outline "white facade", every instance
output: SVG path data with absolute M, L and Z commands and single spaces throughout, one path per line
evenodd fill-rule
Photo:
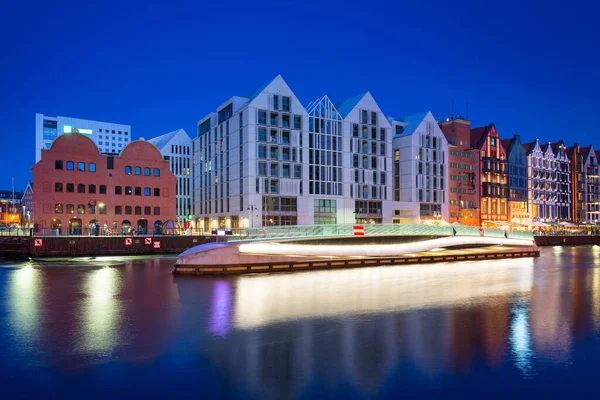
M 280 75 L 270 82 L 246 97 L 233 97 L 198 122 L 198 134 L 192 141 L 193 165 L 193 191 L 192 206 L 196 227 L 204 229 L 275 225 L 287 225 L 416 222 L 419 218 L 419 203 L 394 201 L 392 191 L 392 127 L 372 96 L 367 92 L 334 105 L 327 96 L 320 97 L 305 108 Z M 447 143 L 432 116 L 431 120 L 442 139 L 439 150 L 447 158 Z M 447 179 L 444 180 L 441 199 L 446 200 Z M 447 218 L 447 203 L 442 212 Z
M 556 193 L 555 218 L 559 219 L 563 221 L 572 219 L 571 208 L 572 207 L 571 200 L 571 163 L 567 153 L 567 149 L 563 142 L 562 141 L 551 145 L 554 152 L 556 173 L 556 183 L 555 187 Z
M 415 205 L 419 220 L 427 220 L 442 219 L 447 221 L 449 217 L 448 200 L 448 142 L 431 112 L 425 112 L 396 120 L 390 118 L 395 134 L 393 139 L 394 161 L 394 200 Z
M 549 143 L 542 147 L 537 139 L 535 142 L 526 145 L 526 149 L 528 168 L 528 194 L 529 208 L 533 221 L 549 221 L 556 219 L 556 202 L 557 198 L 556 187 L 556 167 L 555 156 Z
M 586 189 L 585 193 L 586 209 L 586 221 L 590 223 L 596 223 L 600 218 L 600 169 L 596 153 L 592 145 L 589 145 L 584 151 L 584 167 L 585 185 Z
M 162 154 L 164 159 L 169 161 L 171 172 L 177 177 L 176 198 L 176 209 L 177 221 L 182 228 L 188 220 L 188 215 L 192 214 L 192 198 L 191 175 L 192 158 L 191 139 L 183 129 L 179 129 L 149 140 L 148 141 L 156 146 Z
M 52 143 L 59 135 L 77 132 L 86 135 L 95 142 L 101 153 L 119 154 L 124 147 L 131 142 L 131 129 L 130 125 L 119 124 L 96 121 L 60 116 L 56 117 L 52 117 L 37 113 L 36 116 L 36 132 L 35 141 L 36 163 L 41 160 L 41 150 L 50 148 Z

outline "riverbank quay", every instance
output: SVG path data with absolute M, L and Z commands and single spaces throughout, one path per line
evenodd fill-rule
M 194 246 L 214 241 L 215 237 L 207 236 L 161 235 L 153 236 L 47 236 L 43 237 L 27 236 L 0 236 L 0 256 L 14 258 L 58 257 L 71 256 L 98 256 L 111 255 L 115 256 L 136 255 L 171 254 L 178 254 Z
M 196 246 L 179 255 L 173 273 L 184 275 L 219 275 L 343 268 L 406 264 L 526 257 L 537 257 L 540 253 L 531 233 L 441 225 L 426 225 L 392 224 L 356 226 L 349 232 L 342 226 L 316 226 L 266 230 L 260 235 L 251 235 L 247 239 L 226 243 L 213 243 Z

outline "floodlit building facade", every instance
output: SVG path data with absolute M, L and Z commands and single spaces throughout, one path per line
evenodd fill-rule
M 587 221 L 586 192 L 586 173 L 584 151 L 576 142 L 573 146 L 567 147 L 566 153 L 570 163 L 571 171 L 571 186 L 570 190 L 571 204 L 571 220 L 577 223 L 581 223 Z
M 600 218 L 600 169 L 598 161 L 598 154 L 594 149 L 593 144 L 583 149 L 584 162 L 585 178 L 586 192 L 585 190 L 586 221 L 590 223 L 596 223 Z
M 549 222 L 555 218 L 556 190 L 556 170 L 554 154 L 549 144 L 541 145 L 537 139 L 535 141 L 524 145 L 526 151 L 528 167 L 528 201 L 532 219 L 538 222 Z
M 563 141 L 562 141 L 549 145 L 554 153 L 556 173 L 556 183 L 555 188 L 556 194 L 555 215 L 555 219 L 562 221 L 566 221 L 571 220 L 572 216 L 571 211 L 571 177 L 571 162 L 568 156 L 566 147 Z
M 482 223 L 486 221 L 508 221 L 508 175 L 506 167 L 506 153 L 494 124 L 478 128 L 471 129 L 471 146 L 479 151 L 480 155 L 480 164 L 479 168 L 480 180 L 480 193 L 481 217 Z
M 480 226 L 480 198 L 479 193 L 480 189 L 479 164 L 479 151 L 471 149 L 470 136 L 470 121 L 459 117 L 452 117 L 439 124 L 442 131 L 448 142 L 448 189 L 449 217 L 448 222 L 452 223 L 457 222 L 465 225 Z
M 191 221 L 192 205 L 192 195 L 191 174 L 192 160 L 191 139 L 184 129 L 179 129 L 149 140 L 148 142 L 154 144 L 162 154 L 164 160 L 168 161 L 171 171 L 177 178 L 175 205 L 177 220 L 180 227 L 185 228 L 192 227 Z
M 393 138 L 393 149 L 399 160 L 394 160 L 394 200 L 408 204 L 415 205 L 420 220 L 448 220 L 449 215 L 448 206 L 448 142 L 433 115 L 430 111 L 394 120 L 390 118 L 393 130 L 395 134 Z
M 79 133 L 87 136 L 97 145 L 98 149 L 101 153 L 112 154 L 119 154 L 126 145 L 131 142 L 131 129 L 130 125 L 103 122 L 62 116 L 52 117 L 37 113 L 36 118 L 35 144 L 36 162 L 40 161 L 42 149 L 50 149 L 52 144 L 60 135 L 72 133 Z
M 527 157 L 525 150 L 521 142 L 520 135 L 516 134 L 513 138 L 500 141 L 506 150 L 507 156 L 508 184 L 508 201 L 509 221 L 515 223 L 526 224 L 532 221 L 529 211 L 528 194 Z
M 143 140 L 134 141 L 125 147 L 119 156 L 101 154 L 93 141 L 83 134 L 73 133 L 59 136 L 49 149 L 42 150 L 42 159 L 32 167 L 33 183 L 36 189 L 33 193 L 36 232 L 42 233 L 84 235 L 94 233 L 94 225 L 98 224 L 103 234 L 127 234 L 134 230 L 139 234 L 162 233 L 165 222 L 175 220 L 175 195 L 176 177 L 169 171 L 169 166 L 155 146 Z

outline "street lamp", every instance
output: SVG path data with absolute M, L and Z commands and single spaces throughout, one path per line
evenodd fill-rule
M 247 210 L 249 210 L 251 215 L 251 227 L 255 226 L 254 225 L 254 212 L 257 211 L 258 211 L 258 207 L 252 204 L 247 207 Z

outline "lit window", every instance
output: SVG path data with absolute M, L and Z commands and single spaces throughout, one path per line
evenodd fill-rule
M 88 166 L 88 171 L 91 172 L 96 172 L 96 164 L 94 163 L 89 163 Z
M 144 188 L 144 196 L 151 196 L 151 189 L 149 187 L 145 187 L 147 188 Z
M 147 167 L 145 168 L 144 169 L 144 175 L 146 176 L 150 176 L 151 174 L 151 169 Z
M 132 167 L 130 166 L 126 166 L 125 169 L 125 174 L 130 175 L 132 174 Z
M 78 162 L 77 165 L 77 170 L 81 172 L 84 172 L 85 170 L 85 163 L 83 162 Z
M 135 175 L 141 175 L 141 167 L 136 166 L 135 169 Z
M 160 169 L 156 168 L 154 168 L 154 175 L 155 177 L 159 177 L 160 175 Z
M 71 161 L 67 161 L 66 165 L 66 169 L 71 171 L 74 170 L 74 162 Z

